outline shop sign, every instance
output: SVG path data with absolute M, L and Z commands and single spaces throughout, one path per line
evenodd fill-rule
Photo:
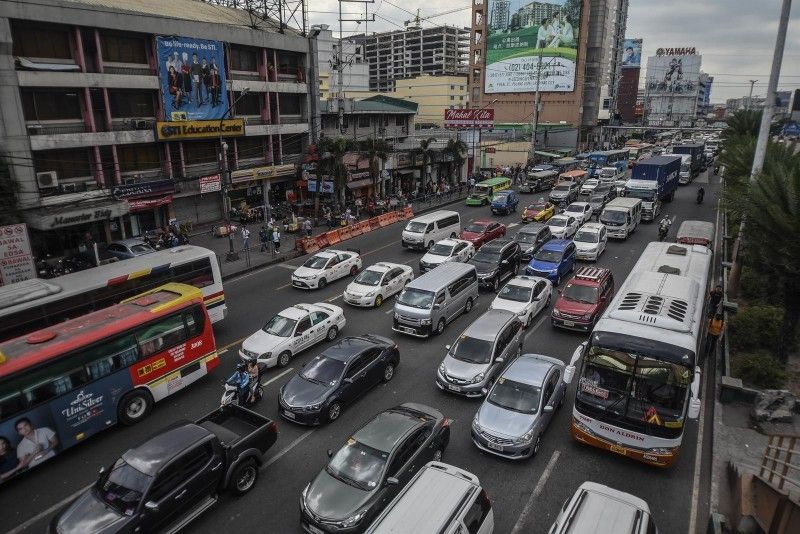
M 295 166 L 292 164 L 269 166 L 238 170 L 231 172 L 231 183 L 240 183 L 255 180 L 262 180 L 280 176 L 290 175 L 295 173 Z
M 321 181 L 322 187 L 322 193 L 332 194 L 334 191 L 334 183 L 331 181 Z M 308 180 L 307 187 L 309 192 L 316 192 L 317 184 L 317 180 Z
M 200 193 L 202 194 L 221 191 L 221 178 L 219 174 L 215 174 L 217 175 L 205 176 L 199 178 Z
M 211 120 L 179 121 L 156 121 L 156 137 L 158 141 L 169 141 L 199 139 L 225 137 L 243 136 L 245 132 L 244 125 L 244 119 L 238 118 L 239 119 Z
M 494 124 L 494 109 L 444 109 L 444 128 L 468 127 L 477 128 L 492 128 Z
M 29 214 L 28 224 L 32 227 L 44 231 L 75 225 L 107 220 L 118 217 L 129 213 L 128 201 L 118 201 L 116 202 L 110 202 L 98 203 L 91 207 L 66 211 L 58 211 L 44 210 Z
M 150 210 L 171 203 L 173 199 L 172 195 L 169 195 L 157 198 L 147 199 L 129 200 L 128 203 L 130 208 L 130 212 L 138 212 Z
M 160 180 L 129 184 L 125 184 L 113 186 L 111 191 L 112 195 L 115 199 L 133 199 L 174 193 L 175 187 L 174 182 L 170 179 Z
M 26 224 L 21 223 L 0 227 L 0 285 L 16 283 L 36 277 L 36 270 Z
M 356 180 L 366 178 L 370 176 L 370 172 L 369 171 L 365 171 L 363 172 L 352 172 L 349 174 L 350 180 Z
M 398 167 L 410 166 L 412 163 L 411 157 L 406 153 L 400 153 L 396 155 L 397 163 Z

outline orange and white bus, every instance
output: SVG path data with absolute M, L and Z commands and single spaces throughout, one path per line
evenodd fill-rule
M 158 401 L 188 386 L 207 374 L 219 364 L 212 327 L 200 289 L 183 284 L 169 283 L 102 310 L 0 343 L 0 480 L 6 480 L 56 456 L 62 451 L 117 423 L 134 424 L 144 419 Z

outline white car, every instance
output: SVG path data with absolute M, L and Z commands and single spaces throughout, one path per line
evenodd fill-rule
M 349 275 L 354 277 L 363 266 L 358 252 L 329 249 L 317 253 L 305 261 L 302 266 L 295 270 L 291 275 L 292 285 L 297 288 L 306 289 L 322 288 L 331 282 Z
M 475 247 L 471 242 L 464 240 L 451 238 L 442 240 L 434 244 L 420 260 L 419 265 L 420 272 L 424 273 L 446 262 L 466 262 L 474 256 L 475 252 Z
M 627 182 L 627 179 L 622 179 L 614 182 L 613 187 L 617 194 L 619 196 L 623 194 L 625 190 Z
M 490 305 L 490 309 L 498 309 L 510 311 L 517 314 L 526 327 L 530 326 L 537 315 L 549 306 L 551 300 L 553 287 L 551 282 L 545 278 L 533 276 L 521 275 L 513 278 L 506 283 Z
M 581 187 L 580 193 L 586 195 L 591 193 L 600 183 L 599 179 L 591 178 L 585 181 Z
M 599 223 L 587 222 L 581 226 L 572 239 L 576 247 L 576 258 L 580 260 L 597 261 L 607 245 L 606 225 Z
M 561 239 L 568 239 L 577 232 L 578 223 L 574 216 L 563 214 L 552 216 L 547 222 L 547 224 L 550 228 L 551 233 L 554 238 Z
M 346 323 L 343 308 L 326 303 L 316 303 L 314 304 L 297 304 L 286 309 L 274 316 L 259 330 L 244 340 L 239 352 L 240 357 L 246 360 L 256 360 L 260 368 L 285 367 L 293 356 L 319 342 L 326 340 L 331 341 L 335 339 Z
M 343 301 L 354 306 L 375 307 L 380 307 L 383 301 L 399 292 L 414 278 L 413 269 L 407 265 L 385 262 L 380 262 L 363 270 L 347 287 L 343 293 Z
M 590 220 L 593 213 L 593 207 L 587 202 L 574 202 L 565 208 L 563 214 L 571 216 L 575 218 L 579 225 Z

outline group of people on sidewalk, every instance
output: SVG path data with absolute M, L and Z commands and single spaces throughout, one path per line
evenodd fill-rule
M 722 311 L 723 291 L 722 285 L 718 284 L 710 292 L 707 301 L 707 316 L 708 320 L 707 327 L 707 334 L 705 348 L 705 359 L 715 357 L 717 347 L 724 328 L 724 319 Z
M 260 252 L 270 252 L 279 253 L 281 242 L 281 233 L 274 220 L 270 220 L 266 225 L 263 225 L 259 231 Z M 241 231 L 242 243 L 242 250 L 245 251 L 249 250 L 250 231 L 246 225 L 242 225 Z

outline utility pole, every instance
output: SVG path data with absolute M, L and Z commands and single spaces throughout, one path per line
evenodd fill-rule
M 534 100 L 533 120 L 532 125 L 531 145 L 529 159 L 535 165 L 536 151 L 536 139 L 539 119 L 540 97 L 540 86 L 542 66 L 542 50 L 540 47 L 539 52 L 536 73 L 536 80 Z
M 353 18 L 343 19 L 342 3 L 349 3 L 365 4 L 365 12 L 367 4 L 374 4 L 374 0 L 338 0 L 339 15 L 338 19 L 339 23 L 339 35 L 336 54 L 334 60 L 337 73 L 337 87 L 336 91 L 337 107 L 337 125 L 340 134 L 344 134 L 344 89 L 343 78 L 345 66 L 350 64 L 350 61 L 345 61 L 343 47 L 344 42 L 343 35 L 343 22 L 355 22 L 359 24 L 362 22 L 375 21 L 374 13 L 371 19 L 363 18 Z M 365 35 L 365 44 L 366 42 L 366 32 Z
M 783 0 L 776 41 L 764 108 L 763 110 L 750 178 L 750 187 L 754 185 L 762 170 L 770 137 L 770 130 L 775 104 L 777 87 L 781 69 L 787 31 L 790 15 L 792 0 Z M 734 243 L 731 270 L 729 274 L 728 295 L 732 300 L 737 297 L 742 264 L 741 253 L 741 240 L 746 228 L 747 218 L 743 216 L 740 225 L 738 234 Z M 751 95 L 754 81 L 751 79 Z
M 233 234 L 231 228 L 230 211 L 232 206 L 230 204 L 229 191 L 231 184 L 231 173 L 229 169 L 228 158 L 228 145 L 223 138 L 223 125 L 226 116 L 234 110 L 236 103 L 249 92 L 249 86 L 242 89 L 238 98 L 232 102 L 220 119 L 218 127 L 219 134 L 220 154 L 220 173 L 223 186 L 223 207 L 225 211 L 225 218 L 228 234 L 229 246 L 229 250 L 226 256 L 226 261 L 237 261 L 239 257 L 234 248 Z
M 748 99 L 745 109 L 751 109 L 752 105 L 752 100 L 754 85 L 759 80 L 749 80 L 750 86 L 749 96 Z

